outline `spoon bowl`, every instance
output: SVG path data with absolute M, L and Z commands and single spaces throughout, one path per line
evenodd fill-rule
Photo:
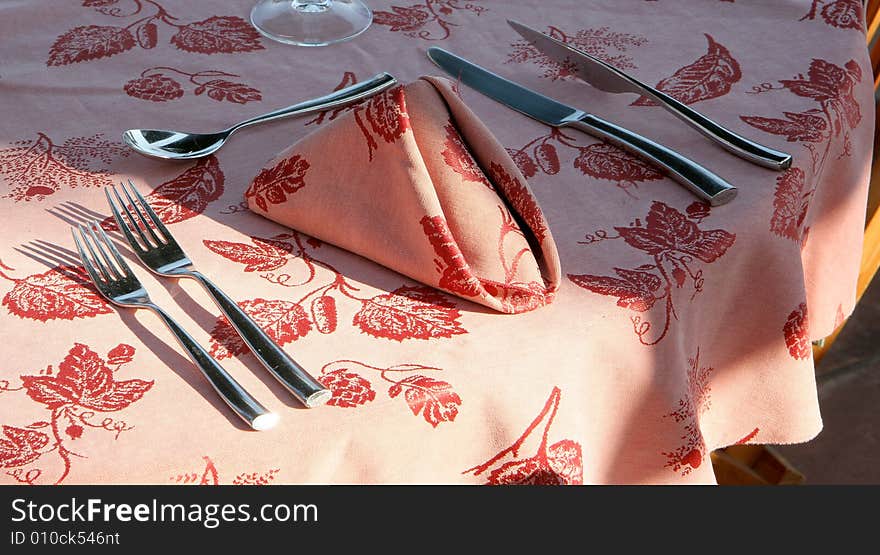
M 186 160 L 204 157 L 216 152 L 234 132 L 245 127 L 287 117 L 306 115 L 321 111 L 334 109 L 358 102 L 385 90 L 396 84 L 396 79 L 388 73 L 381 73 L 366 81 L 339 90 L 327 95 L 306 101 L 246 120 L 220 132 L 203 134 L 166 130 L 140 129 L 129 129 L 123 133 L 123 141 L 135 151 L 149 157 L 168 160 Z
M 230 133 L 227 131 L 208 134 L 188 133 L 166 130 L 131 129 L 123 132 L 123 141 L 134 150 L 146 156 L 161 159 L 177 159 L 181 160 L 198 158 L 210 155 L 219 149 L 225 142 Z

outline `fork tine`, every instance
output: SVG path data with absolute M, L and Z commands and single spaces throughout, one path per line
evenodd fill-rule
M 94 249 L 89 239 L 89 235 L 86 227 L 82 224 L 78 224 L 78 228 L 84 244 L 91 255 L 90 261 L 100 271 L 103 276 L 105 281 L 109 282 L 115 280 L 110 275 L 108 270 L 101 261 Z
M 152 238 L 156 246 L 162 245 L 163 243 L 156 234 L 153 229 L 149 224 L 146 218 L 143 214 L 139 206 L 123 183 L 120 181 L 120 186 L 129 202 L 139 218 L 139 219 L 143 226 Z
M 81 261 L 85 269 L 95 284 L 97 286 L 101 281 L 94 267 L 86 253 L 81 242 L 76 228 L 71 227 L 71 232 Z
M 103 241 L 99 241 L 93 230 L 93 226 L 100 228 L 96 221 L 91 221 L 87 223 L 87 230 L 101 256 L 106 264 L 107 269 L 113 274 L 116 279 L 122 279 L 122 274 L 113 263 L 103 244 Z M 108 244 L 112 245 L 108 239 Z
M 104 191 L 113 216 L 116 221 L 118 226 L 125 236 L 132 249 L 139 251 L 144 251 L 144 247 L 138 242 L 131 230 L 130 226 L 122 216 L 116 203 L 110 194 L 109 189 L 105 187 Z M 133 218 L 122 200 L 114 185 L 110 187 L 129 218 Z M 137 226 L 135 226 L 142 240 L 147 245 L 145 237 Z
M 94 224 L 104 242 L 108 247 L 118 264 L 120 268 L 127 277 L 135 277 L 129 266 L 125 261 L 116 247 L 104 230 L 98 225 L 96 221 L 91 222 Z
M 129 189 L 131 189 L 139 200 L 141 205 L 146 213 L 159 231 L 161 232 L 166 241 L 173 242 L 174 240 L 172 236 L 164 224 L 146 200 L 134 185 L 130 179 L 128 181 Z

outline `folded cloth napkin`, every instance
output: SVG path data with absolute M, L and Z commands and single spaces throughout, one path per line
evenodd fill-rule
M 452 81 L 426 76 L 408 85 L 396 87 L 374 97 L 322 127 L 278 154 L 254 179 L 244 195 L 250 209 L 277 222 L 360 255 L 418 281 L 508 314 L 529 311 L 552 301 L 561 275 L 557 250 L 540 207 L 510 155 L 456 94 Z

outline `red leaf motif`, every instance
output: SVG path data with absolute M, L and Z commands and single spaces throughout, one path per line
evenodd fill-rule
M 801 240 L 801 232 L 812 192 L 805 190 L 805 173 L 799 168 L 793 167 L 778 177 L 773 205 L 774 209 L 770 224 L 770 231 L 779 236 L 797 241 Z
M 732 85 L 740 80 L 742 76 L 739 64 L 732 56 L 728 49 L 715 41 L 709 34 L 705 34 L 708 41 L 708 52 L 693 63 L 678 70 L 672 76 L 662 80 L 656 85 L 657 89 L 669 95 L 686 104 L 691 104 L 704 100 L 716 98 L 727 94 L 730 90 Z M 657 105 L 654 101 L 646 97 L 641 97 L 631 105 L 644 106 Z
M 271 271 L 285 265 L 294 246 L 288 242 L 251 236 L 252 245 L 218 240 L 203 240 L 203 244 L 212 251 L 232 261 L 241 263 L 245 265 L 244 272 L 264 271 Z
M 768 133 L 786 136 L 787 142 L 820 142 L 824 139 L 827 123 L 825 119 L 819 116 L 807 113 L 784 112 L 786 120 L 753 116 L 739 116 L 742 120 L 750 125 Z
M 408 377 L 392 386 L 389 390 L 389 396 L 394 398 L 403 390 L 405 399 L 414 415 L 422 414 L 423 418 L 435 428 L 441 422 L 449 422 L 454 421 L 462 401 L 447 382 L 420 375 Z
M 811 343 L 809 339 L 809 328 L 807 307 L 805 303 L 801 303 L 798 308 L 791 312 L 783 328 L 785 342 L 791 356 L 796 359 L 806 359 L 812 356 L 812 352 Z
M 327 404 L 344 408 L 353 408 L 374 400 L 376 394 L 369 381 L 358 374 L 344 369 L 340 369 L 322 375 L 317 379 L 333 393 Z
M 323 295 L 314 299 L 311 305 L 311 309 L 312 319 L 315 323 L 317 328 L 320 333 L 327 334 L 334 332 L 337 326 L 337 319 L 336 300 L 331 296 L 327 295 Z
M 406 32 L 415 31 L 422 27 L 426 22 L 430 15 L 422 5 L 415 5 L 411 7 L 405 7 L 391 6 L 392 12 L 382 11 L 373 11 L 373 23 L 380 25 L 391 26 L 390 30 L 395 32 L 400 31 Z
M 813 59 L 810 66 L 807 79 L 781 80 L 780 82 L 793 93 L 799 96 L 810 98 L 820 102 L 836 99 L 846 89 L 848 80 L 851 88 L 851 78 L 845 69 L 832 63 L 819 59 Z
M 68 138 L 61 144 L 56 144 L 45 134 L 37 132 L 37 139 L 17 141 L 7 148 L 0 149 L 0 176 L 9 184 L 2 196 L 18 201 L 39 201 L 63 187 L 76 188 L 108 185 L 112 183 L 108 176 L 109 172 L 104 166 L 109 165 L 115 158 L 127 156 L 128 152 L 120 146 L 103 139 L 101 135 Z
M 108 363 L 115 365 L 120 365 L 125 364 L 131 361 L 135 351 L 134 347 L 126 344 L 119 344 L 108 353 Z
M 510 461 L 493 470 L 489 475 L 487 480 L 489 485 L 543 485 L 547 486 L 558 485 L 563 485 L 563 481 L 552 471 L 544 460 L 537 456 L 525 459 Z
M 444 128 L 446 135 L 445 149 L 441 153 L 446 164 L 456 173 L 462 176 L 464 180 L 473 182 L 482 183 L 491 189 L 491 185 L 474 159 L 453 123 L 449 122 Z
M 110 307 L 94 289 L 83 267 L 62 265 L 43 273 L 31 275 L 20 280 L 15 280 L 15 285 L 4 297 L 2 303 L 11 314 L 44 322 L 53 319 L 69 320 L 92 317 L 112 312 Z
M 123 87 L 126 94 L 133 97 L 156 102 L 161 102 L 178 99 L 184 95 L 184 91 L 180 84 L 175 80 L 169 77 L 158 74 L 139 78 L 128 81 Z
M 281 204 L 287 199 L 287 195 L 295 192 L 305 186 L 305 175 L 310 166 L 306 160 L 297 154 L 283 159 L 270 168 L 261 170 L 245 193 L 246 198 L 253 198 L 258 207 L 264 211 L 268 211 L 268 204 Z
M 233 103 L 242 104 L 252 101 L 258 101 L 262 99 L 260 91 L 241 83 L 237 83 L 226 80 L 219 79 L 209 81 L 200 86 L 195 90 L 195 94 L 198 95 L 207 90 L 207 96 L 212 99 L 217 101 L 221 101 L 225 100 Z
M 521 150 L 506 149 L 511 156 L 518 168 L 523 174 L 525 178 L 529 178 L 537 174 L 538 168 L 536 164 L 527 153 Z
M 406 339 L 421 339 L 446 338 L 461 334 L 467 333 L 458 320 L 460 313 L 445 297 L 430 288 L 422 286 L 409 287 L 403 286 L 390 293 L 378 295 L 370 299 L 364 300 L 362 308 L 354 317 L 353 324 L 359 327 L 363 333 L 376 337 L 402 341 Z
M 545 174 L 552 175 L 557 174 L 560 168 L 559 158 L 555 147 L 551 144 L 547 143 L 541 143 L 535 148 L 534 155 L 538 165 Z
M 402 86 L 397 86 L 371 98 L 366 104 L 365 113 L 373 132 L 379 135 L 388 143 L 392 143 L 403 135 L 409 127 L 410 123 L 405 104 L 404 90 Z
M 443 271 L 439 281 L 439 287 L 453 293 L 468 297 L 480 296 L 482 289 L 480 282 L 472 273 L 448 227 L 446 220 L 441 216 L 425 216 L 419 221 L 435 252 L 446 266 Z
M 171 43 L 181 50 L 205 54 L 246 52 L 264 49 L 259 40 L 260 36 L 256 29 L 240 17 L 232 16 L 214 16 L 202 21 L 194 22 L 180 28 L 177 34 L 172 37 Z
M 47 66 L 59 66 L 111 56 L 129 50 L 135 46 L 135 39 L 129 30 L 121 27 L 88 25 L 74 28 L 58 37 L 50 50 Z
M 224 189 L 224 175 L 216 158 L 212 155 L 199 161 L 177 177 L 160 185 L 152 192 L 146 195 L 146 200 L 164 224 L 168 225 L 184 221 L 203 213 L 209 203 L 219 199 Z M 108 231 L 117 231 L 118 227 L 111 216 L 102 221 L 101 226 Z
M 632 183 L 662 179 L 663 175 L 644 161 L 615 146 L 605 143 L 597 143 L 581 149 L 579 154 L 574 162 L 574 166 L 586 175 L 596 178 L 625 183 Z
M 39 458 L 41 454 L 39 450 L 49 444 L 49 436 L 41 432 L 11 426 L 3 425 L 2 429 L 5 439 L 0 437 L 0 468 L 17 468 L 28 464 Z
M 701 201 L 695 201 L 686 208 L 687 216 L 693 220 L 700 221 L 710 215 L 710 206 L 708 203 Z
M 258 298 L 237 303 L 278 345 L 284 345 L 305 336 L 311 329 L 312 324 L 303 308 L 295 302 L 279 300 L 269 300 Z M 220 316 L 211 331 L 211 353 L 217 360 L 241 355 L 248 352 L 248 348 L 237 332 L 225 318 Z
M 156 47 L 158 35 L 157 34 L 158 30 L 156 24 L 149 22 L 137 28 L 136 36 L 139 46 L 145 49 L 150 49 Z
M 84 344 L 76 343 L 65 358 L 59 365 L 59 373 L 54 376 L 21 376 L 22 382 L 32 400 L 45 404 L 51 410 L 70 404 L 101 412 L 111 412 L 121 410 L 142 397 L 153 385 L 152 381 L 135 380 L 116 381 L 112 372 L 101 357 Z
M 539 243 L 543 241 L 548 228 L 542 212 L 530 190 L 515 177 L 511 175 L 499 164 L 491 161 L 489 170 L 491 180 L 516 213 L 521 217 L 534 235 Z
M 821 14 L 824 20 L 829 24 L 835 27 L 841 28 L 858 29 L 862 29 L 862 4 L 861 0 L 838 0 L 826 5 L 822 8 Z
M 733 245 L 736 236 L 723 230 L 701 231 L 697 225 L 676 209 L 655 200 L 646 219 L 647 227 L 615 227 L 615 229 L 629 245 L 655 256 L 668 252 L 673 251 L 693 256 L 707 263 L 713 262 L 725 253 L 729 247 Z
M 657 275 L 645 271 L 614 268 L 614 270 L 620 278 L 606 276 L 584 275 L 577 275 L 569 274 L 569 279 L 578 286 L 598 294 L 618 297 L 617 306 L 643 312 L 649 310 L 656 302 L 655 292 L 661 287 L 662 281 Z

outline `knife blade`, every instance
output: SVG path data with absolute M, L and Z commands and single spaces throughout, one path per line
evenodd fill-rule
M 579 78 L 600 90 L 612 93 L 633 93 L 649 97 L 663 107 L 733 154 L 758 165 L 779 171 L 789 168 L 792 162 L 791 155 L 760 144 L 733 132 L 665 93 L 647 85 L 613 66 L 581 50 L 513 20 L 508 20 L 508 24 L 536 48 L 555 62 L 560 64 Z
M 709 170 L 675 151 L 638 134 L 579 109 L 566 105 L 506 79 L 441 48 L 432 47 L 427 50 L 428 57 L 439 67 L 468 86 L 497 101 L 536 120 L 553 127 L 571 127 L 590 134 L 624 149 L 650 162 L 702 199 L 714 206 L 728 202 L 736 196 L 737 189 L 720 177 Z

